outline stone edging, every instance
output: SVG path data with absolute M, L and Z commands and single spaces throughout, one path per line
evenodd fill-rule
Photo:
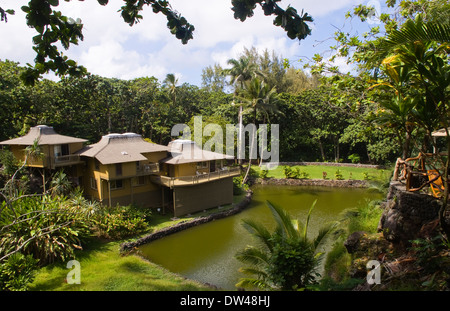
M 369 187 L 369 182 L 362 180 L 333 180 L 329 179 L 325 180 L 326 179 L 291 179 L 283 178 L 279 179 L 275 178 L 268 178 L 264 179 L 258 178 L 254 180 L 254 184 L 271 185 L 282 185 L 305 186 L 315 186 L 338 187 L 366 188 Z
M 385 167 L 381 165 L 362 164 L 356 163 L 358 164 L 350 163 L 346 163 L 326 162 L 278 162 L 280 163 L 276 163 L 280 166 L 305 166 L 312 165 L 310 166 L 319 165 L 327 166 L 342 167 L 353 167 L 370 168 L 381 169 Z
M 244 199 L 238 203 L 231 209 L 221 212 L 215 213 L 210 215 L 197 218 L 187 221 L 183 221 L 172 226 L 161 229 L 146 236 L 138 239 L 134 241 L 121 244 L 120 248 L 120 252 L 129 251 L 137 247 L 166 236 L 189 228 L 218 219 L 230 216 L 238 213 L 247 207 L 251 202 L 253 192 L 249 191 L 246 195 Z

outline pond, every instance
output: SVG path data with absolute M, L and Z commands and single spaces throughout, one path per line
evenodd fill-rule
M 233 256 L 248 245 L 255 245 L 255 239 L 242 227 L 242 219 L 251 219 L 256 220 L 270 227 L 275 227 L 275 222 L 266 203 L 267 200 L 287 210 L 290 214 L 304 223 L 311 204 L 317 199 L 316 205 L 311 216 L 308 235 L 314 238 L 323 224 L 334 221 L 339 220 L 344 210 L 355 207 L 373 199 L 382 199 L 382 195 L 378 192 L 357 188 L 340 188 L 322 187 L 258 185 L 252 188 L 254 192 L 251 205 L 236 215 L 206 223 L 160 239 L 139 247 L 143 255 L 151 261 L 187 278 L 215 285 L 226 290 L 236 290 L 235 285 L 243 274 L 237 270 L 244 265 Z

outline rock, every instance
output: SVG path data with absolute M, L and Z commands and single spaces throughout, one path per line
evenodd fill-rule
M 360 238 L 365 234 L 367 233 L 363 231 L 358 231 L 351 234 L 344 243 L 345 248 L 346 248 L 348 253 L 352 254 L 353 253 L 358 249 L 359 245 Z
M 384 211 L 381 217 L 379 225 L 379 231 L 383 233 L 384 237 L 389 241 L 399 246 L 406 247 L 410 245 L 410 241 L 419 237 L 421 228 L 425 225 L 438 218 L 438 214 L 440 207 L 440 201 L 432 196 L 419 193 L 406 191 L 405 186 L 398 182 L 392 182 L 387 199 L 388 200 L 384 205 Z

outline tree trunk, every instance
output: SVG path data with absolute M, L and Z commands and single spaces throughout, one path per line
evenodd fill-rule
M 404 143 L 403 148 L 402 159 L 405 159 L 409 157 L 410 150 L 411 136 L 412 138 L 411 132 L 412 134 L 412 130 L 408 125 L 406 128 L 406 134 Z
M 318 139 L 319 148 L 321 153 L 322 161 L 325 162 L 325 155 L 322 143 L 320 139 Z
M 444 187 L 444 191 L 443 202 L 442 206 L 439 211 L 439 220 L 442 232 L 446 235 L 447 239 L 449 239 L 450 237 L 450 226 L 446 221 L 447 212 L 448 208 L 449 186 L 448 174 L 450 166 L 450 156 L 447 156 L 445 167 L 442 178 L 443 179 Z M 447 147 L 447 155 L 449 154 L 450 150 L 450 138 L 448 128 L 446 125 L 446 131 L 447 137 L 446 135 Z

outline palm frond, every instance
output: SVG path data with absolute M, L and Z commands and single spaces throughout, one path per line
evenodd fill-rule
M 307 238 L 307 232 L 311 215 L 312 211 L 314 208 L 317 202 L 317 198 L 312 204 L 309 210 L 307 215 L 307 219 L 305 225 L 303 229 L 303 238 L 306 242 Z
M 245 248 L 246 249 L 240 251 L 235 254 L 235 258 L 244 263 L 256 266 L 263 264 L 264 265 L 268 263 L 269 259 L 269 258 L 268 254 L 261 250 L 257 248 L 250 246 L 249 246 Z
M 241 278 L 239 282 L 236 284 L 235 285 L 236 287 L 249 288 L 257 288 L 263 290 L 271 289 L 271 286 L 266 282 L 262 280 L 250 278 Z
M 289 237 L 296 238 L 299 236 L 299 232 L 297 231 L 295 226 L 290 215 L 283 209 L 273 204 L 269 201 L 266 202 L 271 211 L 274 218 L 277 224 L 281 230 L 281 235 L 286 238 Z
M 269 250 L 271 250 L 273 246 L 271 242 L 271 238 L 272 236 L 265 226 L 261 224 L 250 219 L 246 219 L 242 220 L 243 224 L 242 224 L 245 229 L 251 234 L 257 238 L 259 239 L 259 241 L 266 245 Z
M 401 29 L 393 30 L 386 39 L 383 40 L 378 51 L 375 54 L 377 59 L 384 59 L 396 48 L 419 41 L 428 42 L 434 42 L 442 44 L 448 44 L 450 41 L 450 25 L 436 22 L 423 22 L 419 14 L 416 20 L 409 20 L 405 22 Z
M 330 235 L 337 227 L 338 223 L 336 222 L 332 223 L 331 223 L 320 228 L 320 229 L 316 237 L 313 241 L 314 249 L 316 250 L 320 248 L 327 240 Z

